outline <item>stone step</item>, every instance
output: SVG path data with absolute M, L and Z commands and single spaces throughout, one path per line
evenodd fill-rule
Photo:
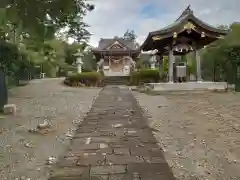
M 104 83 L 107 85 L 124 85 L 128 84 L 129 76 L 105 76 Z

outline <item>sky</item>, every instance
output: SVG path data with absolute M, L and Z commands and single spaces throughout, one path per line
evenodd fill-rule
M 191 5 L 191 9 L 194 11 L 194 15 L 209 24 L 214 25 L 228 25 L 235 21 L 240 21 L 240 0 L 92 0 L 92 2 L 95 6 L 95 10 L 88 13 L 84 19 L 90 26 L 89 31 L 93 34 L 90 40 L 90 45 L 97 47 L 100 38 L 112 38 L 116 36 L 122 37 L 124 33 L 127 29 L 134 30 L 137 36 L 137 42 L 141 44 L 146 38 L 149 32 L 163 28 L 177 19 L 188 5 Z

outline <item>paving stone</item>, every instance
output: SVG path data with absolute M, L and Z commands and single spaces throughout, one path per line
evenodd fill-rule
M 109 180 L 109 176 L 107 175 L 97 175 L 96 176 L 92 176 L 91 175 L 90 180 Z
M 64 157 L 59 160 L 56 165 L 59 167 L 69 167 L 76 166 L 78 158 L 77 156 L 70 156 L 68 157 Z
M 94 166 L 100 165 L 104 165 L 105 163 L 105 156 L 103 155 L 90 155 L 92 154 L 78 157 L 78 161 L 77 159 L 76 164 L 77 166 L 88 165 L 96 165 Z
M 142 143 L 139 138 L 135 137 L 128 136 L 124 136 L 122 137 L 121 137 L 119 141 L 121 143 L 125 143 L 123 142 L 133 144 L 135 145 L 136 143 L 136 145 Z
M 121 155 L 124 156 L 122 155 L 129 156 L 130 156 L 130 149 L 128 148 L 114 148 L 114 150 L 113 154 L 117 155 Z
M 71 154 L 74 156 L 79 156 L 77 157 L 82 156 L 85 154 L 97 155 L 97 151 L 95 150 L 71 150 L 67 152 Z
M 81 126 L 83 127 L 87 126 L 86 127 L 92 126 L 97 127 L 98 124 L 99 126 L 98 121 L 86 121 L 82 123 Z
M 87 115 L 88 117 L 88 121 L 98 121 L 99 119 L 97 115 L 98 114 L 92 114 L 88 113 Z
M 73 137 L 74 141 L 72 141 L 71 145 L 72 147 L 77 146 L 84 144 L 85 144 L 86 138 L 88 137 L 83 137 L 85 138 L 74 138 Z
M 138 144 L 134 147 L 145 148 L 149 150 L 154 149 L 158 149 L 159 152 L 160 148 L 158 145 L 159 144 L 146 143 L 142 143 L 142 142 Z
M 113 149 L 109 147 L 101 149 L 100 149 L 95 152 L 98 154 L 113 154 Z
M 81 138 L 94 137 L 98 137 L 103 135 L 99 132 L 93 132 L 91 133 L 76 133 L 74 137 L 72 138 L 75 139 Z
M 72 150 L 76 151 L 77 150 L 81 151 L 82 150 L 98 150 L 100 147 L 99 143 L 93 143 L 91 144 L 75 144 L 72 149 Z
M 171 170 L 165 160 L 162 151 L 158 146 L 155 138 L 152 133 L 152 131 L 148 126 L 147 121 L 143 115 L 139 106 L 129 90 L 125 89 L 106 87 L 100 94 L 96 100 L 90 112 L 82 123 L 77 129 L 68 152 L 68 156 L 65 156 L 65 159 L 61 159 L 57 164 L 60 164 L 53 175 L 54 180 L 67 180 L 85 180 L 87 179 L 98 180 L 174 180 Z M 62 168 L 63 166 L 70 168 L 71 170 Z M 122 124 L 115 128 L 114 125 Z M 89 142 L 85 140 L 92 138 Z
M 114 174 L 118 174 L 125 173 L 126 171 L 126 166 L 124 165 L 106 165 L 104 166 L 92 166 L 90 170 L 90 174 L 91 176 L 94 175 L 101 175 Z
M 88 178 L 89 176 L 89 167 L 65 167 L 61 168 L 57 168 L 51 175 L 51 180 L 55 180 L 54 178 L 58 179 L 56 178 L 64 178 L 64 177 L 66 178 L 71 177 L 71 178 L 75 177 L 76 179 L 76 177 L 81 178 L 79 177 L 84 178 Z
M 151 149 L 151 147 L 147 147 L 143 146 L 144 147 L 131 147 L 130 150 L 130 154 L 133 156 L 142 156 L 140 155 L 144 156 L 159 157 L 163 157 L 163 155 L 160 149 L 161 148 L 155 148 L 155 147 L 154 145 Z
M 141 132 L 138 131 L 140 130 L 133 128 L 128 128 L 127 131 L 127 136 L 134 137 L 140 137 Z
M 113 155 L 107 155 L 106 158 L 106 164 L 122 164 L 137 163 L 144 163 L 144 159 L 140 156 L 129 156 Z
M 92 133 L 96 131 L 96 128 L 94 127 L 86 127 L 82 125 L 80 125 L 80 128 L 76 130 L 76 133 Z
M 109 136 L 111 137 L 107 136 L 101 136 L 99 137 L 92 137 L 91 140 L 92 138 L 91 142 L 94 143 L 108 143 L 106 144 L 113 142 L 117 141 L 116 140 L 116 138 Z
M 127 141 L 122 138 L 121 137 L 118 141 L 111 143 L 109 143 L 109 146 L 113 148 L 124 148 L 128 147 L 126 148 L 137 147 L 141 147 L 138 145 L 144 144 L 142 143 L 141 143 L 138 139 L 129 141 Z
M 158 143 L 156 139 L 152 134 L 148 133 L 142 133 L 140 137 L 140 141 L 144 143 Z
M 114 129 L 114 131 L 113 131 L 116 137 L 119 138 L 123 137 L 125 134 L 125 133 L 124 129 Z
M 89 177 L 69 177 L 71 176 L 67 177 L 66 176 L 64 177 L 50 177 L 50 179 L 48 180 L 89 180 Z
M 148 163 L 165 163 L 166 161 L 164 157 L 143 157 L 144 161 Z
M 85 154 L 94 155 L 98 155 L 109 154 L 113 154 L 113 149 L 109 147 L 107 148 L 95 150 L 72 150 L 68 152 L 76 156 L 81 156 Z
M 132 147 L 131 149 L 130 147 L 130 152 L 131 156 L 150 156 L 150 153 L 147 148 Z
M 102 136 L 115 136 L 115 132 L 114 134 L 115 130 L 112 128 L 100 128 L 102 129 L 98 129 L 98 131 L 101 135 Z
M 107 180 L 134 180 L 133 177 L 133 175 L 127 174 L 117 174 L 113 175 L 109 175 L 109 179 Z

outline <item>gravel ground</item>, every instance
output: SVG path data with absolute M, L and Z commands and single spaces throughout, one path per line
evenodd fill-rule
M 160 131 L 154 133 L 165 153 L 165 156 L 176 177 L 180 180 L 240 180 L 240 97 L 240 93 L 210 93 L 194 94 L 172 95 L 152 96 L 135 92 L 133 93 L 140 103 L 149 119 L 149 123 L 151 127 Z
M 61 85 L 62 79 L 46 79 L 44 80 L 35 80 L 29 85 L 22 87 L 12 89 L 10 96 L 9 103 L 13 103 L 17 105 L 17 114 L 14 116 L 1 116 L 0 121 L 0 180 L 6 180 L 26 179 L 31 180 L 46 180 L 50 169 L 50 165 L 45 165 L 49 156 L 58 157 L 64 152 L 69 143 L 70 136 L 79 122 L 80 123 L 84 116 L 91 106 L 93 101 L 97 96 L 100 90 L 99 88 L 72 88 Z M 29 129 L 36 128 L 37 125 L 44 122 L 45 119 L 51 124 L 51 128 L 45 130 L 39 133 L 29 132 Z

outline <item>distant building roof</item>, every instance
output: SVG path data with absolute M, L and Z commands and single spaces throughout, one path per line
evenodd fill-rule
M 134 42 L 134 41 L 121 38 L 117 37 L 109 39 L 101 39 L 99 42 L 98 48 L 96 49 L 100 50 L 104 50 L 110 46 L 116 41 L 120 43 L 123 46 L 130 50 L 134 50 L 138 48 L 137 47 L 135 43 Z

